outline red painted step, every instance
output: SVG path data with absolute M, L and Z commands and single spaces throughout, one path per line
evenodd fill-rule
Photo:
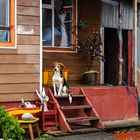
M 47 95 L 49 96 L 49 99 L 55 102 L 57 106 L 58 114 L 58 121 L 60 128 L 63 132 L 71 132 L 77 130 L 77 131 L 83 129 L 83 127 L 86 128 L 88 127 L 88 129 L 103 129 L 104 127 L 104 126 L 99 116 L 96 111 L 92 105 L 89 101 L 83 89 L 78 87 L 74 88 L 70 88 L 72 89 L 72 103 L 70 104 L 68 100 L 68 96 L 57 96 L 55 97 L 52 90 L 48 88 L 48 89 L 46 88 Z
M 84 98 L 86 96 L 82 94 L 78 94 L 76 95 L 72 95 L 73 98 Z M 61 98 L 68 98 L 67 94 L 66 96 L 56 96 L 54 97 L 58 99 Z
M 85 116 L 87 117 L 80 117 L 70 118 L 66 118 L 66 119 L 68 123 L 81 122 L 89 121 L 94 120 L 98 120 L 98 118 L 96 117 L 90 116 L 92 117 Z
M 72 106 L 60 106 L 61 109 L 64 110 L 79 109 L 82 109 L 93 108 L 89 105 L 76 105 Z

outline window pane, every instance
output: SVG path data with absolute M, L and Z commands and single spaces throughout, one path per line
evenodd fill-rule
M 9 12 L 9 5 L 8 7 L 9 3 L 9 0 L 0 0 L 0 25 L 4 26 L 8 26 L 9 24 L 9 15 L 8 17 L 9 13 L 8 10 Z
M 71 6 L 72 4 L 72 0 L 62 0 L 64 6 Z
M 69 22 L 65 23 L 66 30 L 68 38 L 68 46 L 71 47 L 72 45 L 72 22 Z
M 9 31 L 7 30 L 0 30 L 0 42 L 9 42 Z
M 55 14 L 55 20 L 54 35 L 55 40 L 54 43 L 55 41 L 55 46 L 68 47 L 68 39 L 66 29 L 64 22 L 65 20 L 66 14 Z
M 51 0 L 42 0 L 42 3 L 45 4 L 51 4 Z
M 73 20 L 72 19 L 72 15 L 69 11 L 67 14 L 66 12 L 66 16 L 65 21 Z
M 42 10 L 42 14 L 43 18 L 42 16 L 43 22 L 42 21 L 43 26 L 42 24 L 43 28 L 43 32 L 42 30 L 43 34 L 43 45 L 49 46 L 50 45 L 51 47 L 52 43 L 52 10 L 50 9 L 44 9 Z

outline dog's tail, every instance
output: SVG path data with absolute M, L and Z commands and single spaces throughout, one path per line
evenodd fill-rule
M 72 95 L 73 94 L 69 93 L 69 102 L 72 103 Z

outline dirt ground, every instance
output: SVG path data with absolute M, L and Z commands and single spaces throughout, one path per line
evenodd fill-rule
M 97 133 L 89 133 L 83 134 L 73 135 L 65 136 L 57 137 L 47 138 L 47 140 L 119 140 L 111 135 L 111 134 L 103 132 L 99 132 Z

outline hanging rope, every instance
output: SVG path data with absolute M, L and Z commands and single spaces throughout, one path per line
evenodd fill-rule
M 122 80 L 121 80 L 124 85 L 131 95 L 139 102 L 140 102 L 140 100 L 138 96 L 136 96 L 136 94 L 132 92 L 132 91 L 128 85 Z

